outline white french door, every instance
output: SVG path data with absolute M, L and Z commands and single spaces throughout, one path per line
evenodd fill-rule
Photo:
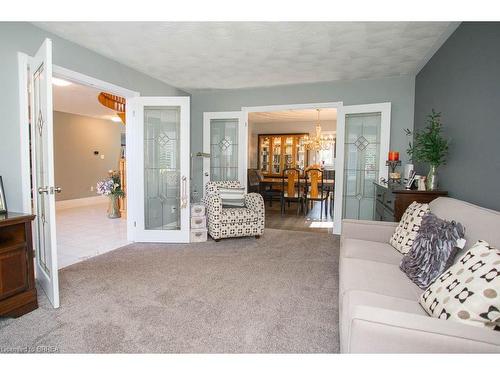
M 46 39 L 30 62 L 30 71 L 29 81 L 31 94 L 30 101 L 31 134 L 32 170 L 33 208 L 36 215 L 34 237 L 36 278 L 39 284 L 46 294 L 51 303 L 55 308 L 59 307 L 59 294 L 56 233 L 55 210 L 55 194 L 61 189 L 54 187 L 54 179 L 52 101 L 52 40 Z
M 210 181 L 233 180 L 239 180 L 242 186 L 246 186 L 247 179 L 246 167 L 245 169 L 246 154 L 245 121 L 243 112 L 238 111 L 236 112 L 205 112 L 203 118 L 203 152 L 205 156 L 203 160 L 203 191 L 206 183 Z
M 190 212 L 189 194 L 190 188 L 190 97 L 135 97 L 127 100 L 127 124 L 126 128 L 128 144 L 126 152 L 129 171 L 127 175 L 127 184 L 129 191 L 129 204 L 128 227 L 131 240 L 138 242 L 169 242 L 178 243 L 189 242 L 190 226 L 189 220 Z
M 335 205 L 334 220 L 334 233 L 341 233 L 341 222 L 342 218 L 373 220 L 375 197 L 375 188 L 373 183 L 379 181 L 380 177 L 387 178 L 388 168 L 385 164 L 390 142 L 391 108 L 391 103 L 376 103 L 363 105 L 341 106 L 338 111 L 337 122 L 336 162 L 335 201 L 341 203 Z

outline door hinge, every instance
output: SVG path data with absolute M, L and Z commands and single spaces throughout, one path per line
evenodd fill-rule
M 134 227 L 136 227 L 136 221 L 134 221 L 133 225 L 134 223 Z
M 135 117 L 136 113 L 135 114 L 135 110 L 132 111 L 133 117 Z

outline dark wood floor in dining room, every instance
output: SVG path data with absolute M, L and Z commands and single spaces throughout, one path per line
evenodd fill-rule
M 265 228 L 269 228 L 287 230 L 311 232 L 332 233 L 333 219 L 329 212 L 325 218 L 324 207 L 323 205 L 323 214 L 322 219 L 320 214 L 321 206 L 320 202 L 314 202 L 312 210 L 311 208 L 307 215 L 301 212 L 297 216 L 297 204 L 292 201 L 290 207 L 287 206 L 284 214 L 282 217 L 280 210 L 280 202 L 274 200 L 271 207 L 269 200 L 265 202 L 266 212 Z

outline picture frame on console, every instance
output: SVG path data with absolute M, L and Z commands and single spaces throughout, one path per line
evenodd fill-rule
M 2 176 L 0 176 L 0 214 L 3 214 L 7 212 L 7 206 L 4 188 L 3 183 Z

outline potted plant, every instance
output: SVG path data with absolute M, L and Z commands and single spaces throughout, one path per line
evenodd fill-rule
M 122 189 L 120 181 L 120 176 L 118 172 L 110 170 L 109 173 L 109 177 L 98 182 L 96 187 L 98 194 L 109 196 L 110 200 L 110 204 L 108 212 L 108 218 L 117 218 L 121 217 L 118 202 L 118 197 L 123 197 L 126 195 Z
M 445 164 L 448 152 L 449 141 L 442 136 L 442 130 L 441 113 L 436 112 L 432 108 L 432 113 L 428 115 L 427 126 L 421 131 L 415 132 L 414 142 L 413 143 L 408 150 L 408 153 L 412 159 L 417 162 L 424 162 L 430 164 L 430 169 L 427 178 L 427 190 L 433 190 L 437 189 L 437 168 L 440 166 Z

